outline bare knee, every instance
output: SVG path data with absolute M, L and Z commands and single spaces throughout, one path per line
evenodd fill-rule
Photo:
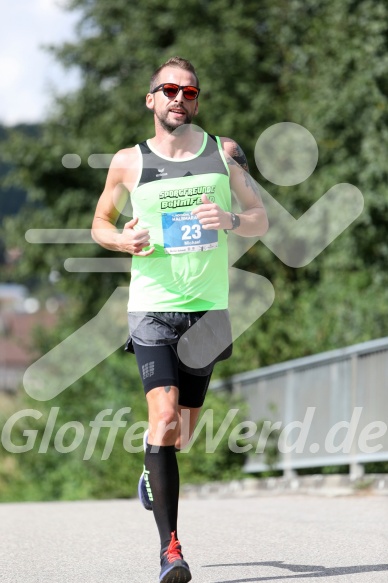
M 179 420 L 177 412 L 172 410 L 161 410 L 158 415 L 150 419 L 149 438 L 149 443 L 157 445 L 172 445 L 174 444 L 179 433 Z
M 178 424 L 179 420 L 178 412 L 176 410 L 169 408 L 165 408 L 160 411 L 157 417 L 158 417 L 157 422 L 160 427 L 164 427 L 168 430 L 172 430 L 176 429 Z
M 178 404 L 179 392 L 176 386 L 167 387 L 158 387 L 147 392 L 147 398 L 149 414 L 149 433 L 148 440 L 150 444 L 159 445 L 174 445 L 175 441 L 180 430 L 180 426 L 178 410 Z

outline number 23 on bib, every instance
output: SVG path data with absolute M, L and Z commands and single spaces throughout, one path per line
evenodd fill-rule
M 164 246 L 165 252 L 169 254 L 173 254 L 189 252 L 206 251 L 218 247 L 218 230 L 204 230 L 201 225 L 197 217 L 189 212 L 173 212 L 171 213 L 162 213 L 162 223 Z

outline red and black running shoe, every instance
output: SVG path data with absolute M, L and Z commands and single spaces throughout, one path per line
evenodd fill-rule
M 161 564 L 160 583 L 187 583 L 192 579 L 189 567 L 183 557 L 179 540 L 176 539 L 175 532 L 171 532 L 171 540 L 167 549 L 161 551 Z

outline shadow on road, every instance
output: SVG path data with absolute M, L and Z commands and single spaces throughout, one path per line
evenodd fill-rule
M 207 565 L 203 565 L 204 568 L 215 567 L 237 567 L 260 566 L 270 566 L 288 570 L 298 574 L 294 575 L 288 575 L 257 577 L 251 578 L 231 579 L 215 582 L 218 583 L 240 583 L 266 581 L 280 580 L 304 578 L 314 578 L 336 576 L 381 571 L 388 571 L 388 564 L 372 565 L 365 565 L 342 567 L 338 567 L 326 568 L 322 566 L 306 565 L 301 565 L 287 564 L 282 561 L 275 561 L 271 562 L 262 562 L 234 563 Z

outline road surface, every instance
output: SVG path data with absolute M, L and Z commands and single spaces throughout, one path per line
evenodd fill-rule
M 311 583 L 386 583 L 388 579 L 388 497 L 364 495 L 332 498 L 319 496 L 283 495 L 236 499 L 181 500 L 179 533 L 185 557 L 191 566 L 194 583 L 296 582 Z M 158 583 L 158 539 L 152 513 L 144 510 L 136 500 L 0 504 L 0 583 Z

